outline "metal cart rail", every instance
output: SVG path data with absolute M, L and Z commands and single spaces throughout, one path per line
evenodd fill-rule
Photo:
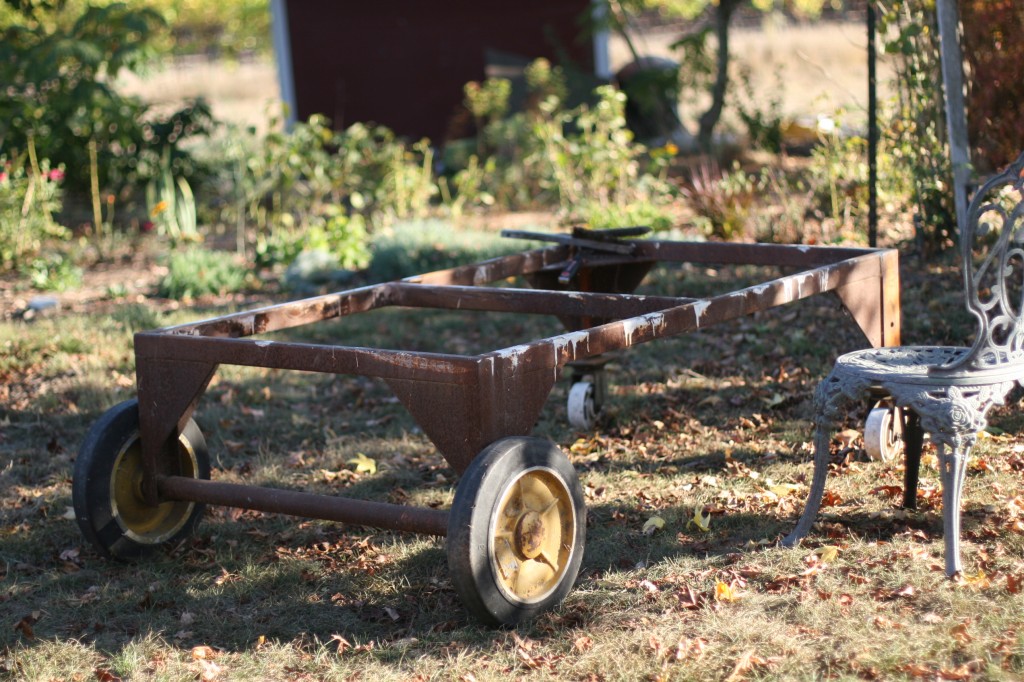
M 92 428 L 77 459 L 73 486 L 76 514 L 84 534 L 105 554 L 118 558 L 134 556 L 193 531 L 203 504 L 218 504 L 446 537 L 452 581 L 469 610 L 486 622 L 507 625 L 560 603 L 574 582 L 583 550 L 585 509 L 579 482 L 567 457 L 551 442 L 529 435 L 553 386 L 567 365 L 665 337 L 678 335 L 829 291 L 836 293 L 873 347 L 895 345 L 900 341 L 898 258 L 895 250 L 595 238 L 597 233 L 578 231 L 558 245 L 386 283 L 271 306 L 134 335 L 138 398 L 110 409 Z M 378 377 L 385 382 L 460 477 L 451 511 L 211 481 L 205 443 L 191 416 L 220 364 Z M 388 306 L 556 315 L 569 332 L 474 356 L 267 340 L 253 336 L 384 308 Z M 786 266 L 797 272 L 706 299 L 630 294 L 658 262 L 700 264 Z M 484 286 L 516 276 L 524 276 L 533 289 Z

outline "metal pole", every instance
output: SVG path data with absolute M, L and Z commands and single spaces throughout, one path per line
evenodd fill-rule
M 967 218 L 967 186 L 970 181 L 971 173 L 964 90 L 963 62 L 959 39 L 959 18 L 956 0 L 938 0 L 936 7 L 941 48 L 941 63 L 949 149 L 954 183 L 954 196 L 957 226 L 957 240 L 963 232 Z
M 190 501 L 319 519 L 329 520 L 372 527 L 441 536 L 447 536 L 448 511 L 360 500 L 301 492 L 211 481 L 178 476 L 168 476 L 158 479 L 158 486 L 162 499 Z
M 876 13 L 873 0 L 869 0 L 867 4 L 868 98 L 868 170 L 869 174 L 868 225 L 868 236 L 869 246 L 873 248 L 877 246 L 878 211 L 877 204 L 877 160 L 878 142 L 877 109 L 876 46 L 875 42 L 876 26 Z

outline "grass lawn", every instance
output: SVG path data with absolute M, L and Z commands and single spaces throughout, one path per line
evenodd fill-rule
M 135 394 L 131 332 L 220 314 L 262 301 L 206 300 L 179 307 L 142 296 L 81 305 L 24 321 L 5 312 L 0 331 L 0 674 L 30 680 L 485 679 L 1020 679 L 1024 672 L 1024 525 L 1020 481 L 1024 456 L 1019 395 L 994 412 L 968 472 L 963 517 L 965 577 L 947 581 L 942 572 L 941 499 L 933 449 L 926 449 L 918 512 L 900 511 L 902 465 L 867 461 L 852 433 L 838 444 L 821 521 L 797 550 L 776 546 L 801 511 L 810 473 L 810 396 L 838 353 L 866 345 L 836 298 L 820 297 L 688 335 L 633 348 L 611 362 L 609 407 L 594 432 L 574 432 L 566 423 L 567 379 L 557 385 L 534 431 L 567 452 L 584 485 L 588 514 L 586 551 L 577 585 L 560 607 L 514 629 L 485 629 L 467 616 L 449 579 L 443 540 L 248 511 L 210 507 L 195 536 L 144 561 L 128 565 L 104 559 L 82 539 L 71 512 L 71 467 L 88 426 L 108 407 Z M 457 477 L 382 383 L 363 378 L 226 367 L 218 373 L 195 414 L 210 447 L 214 478 L 447 508 Z M 378 347 L 481 352 L 559 332 L 557 321 L 540 317 L 387 310 L 298 330 L 294 338 Z M 904 259 L 904 341 L 962 343 L 971 324 L 961 306 L 956 269 Z M 659 270 L 646 290 L 690 296 L 765 278 L 764 271 L 683 267 Z M 375 461 L 376 473 L 357 472 L 349 461 L 359 453 Z M 706 532 L 693 522 L 696 513 L 711 513 Z M 643 529 L 653 516 L 665 523 L 651 534 Z

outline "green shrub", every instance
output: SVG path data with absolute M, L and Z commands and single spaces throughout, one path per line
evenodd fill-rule
M 758 149 L 777 154 L 781 152 L 783 144 L 782 107 L 781 94 L 786 88 L 781 72 L 777 69 L 774 75 L 775 85 L 765 102 L 761 102 L 755 95 L 751 79 L 751 69 L 747 65 L 739 69 L 737 96 L 735 100 L 737 114 L 747 131 L 748 144 L 754 149 Z
M 522 241 L 505 239 L 492 232 L 455 230 L 450 223 L 440 220 L 421 220 L 396 224 L 375 237 L 372 246 L 372 258 L 368 273 L 370 280 L 375 282 L 388 281 L 436 270 L 449 268 L 520 251 L 530 245 Z
M 0 155 L 0 270 L 26 265 L 25 259 L 38 252 L 44 241 L 50 238 L 66 239 L 70 234 L 67 230 L 55 222 L 54 217 L 61 209 L 61 185 L 64 175 L 62 167 L 52 168 L 46 158 L 36 163 L 33 150 L 32 154 L 27 153 L 11 160 Z
M 920 238 L 929 249 L 940 250 L 954 244 L 956 223 L 953 192 L 949 191 L 953 178 L 946 136 L 941 69 L 940 48 L 933 0 L 909 0 L 881 7 L 879 29 L 884 41 L 885 53 L 891 57 L 896 74 L 897 96 L 897 110 L 883 134 L 896 173 L 905 175 L 911 184 L 916 211 L 915 221 Z
M 4 148 L 24 151 L 33 140 L 40 156 L 66 167 L 69 187 L 85 190 L 90 186 L 89 168 L 98 168 L 100 185 L 108 185 L 115 176 L 129 176 L 128 164 L 135 158 L 143 139 L 140 121 L 145 109 L 139 100 L 122 96 L 109 86 L 122 69 L 137 69 L 149 56 L 148 48 L 151 37 L 164 23 L 159 14 L 145 9 L 130 8 L 124 3 L 114 3 L 104 7 L 86 7 L 73 23 L 53 23 L 40 19 L 7 26 L 0 34 L 0 82 L 5 83 L 5 97 L 0 98 L 0 138 Z M 101 153 L 97 164 L 90 164 L 88 149 L 91 140 Z
M 452 170 L 452 182 L 442 184 L 442 196 L 454 215 L 460 215 L 466 206 L 499 206 L 515 210 L 557 204 L 565 221 L 596 226 L 615 226 L 619 219 L 634 223 L 630 215 L 637 212 L 657 227 L 671 223 L 667 209 L 674 193 L 665 176 L 671 155 L 650 153 L 643 145 L 636 143 L 625 122 L 625 95 L 609 86 L 595 88 L 592 101 L 569 109 L 564 104 L 565 82 L 560 70 L 539 59 L 527 68 L 528 97 L 525 110 L 506 116 L 508 89 L 499 78 L 466 85 L 466 104 L 478 122 L 477 153 Z
M 230 127 L 212 154 L 223 161 L 218 191 L 228 198 L 220 208 L 220 221 L 235 227 L 239 252 L 253 251 L 260 266 L 289 263 L 304 248 L 326 248 L 347 268 L 359 269 L 367 264 L 368 232 L 395 219 L 424 216 L 437 189 L 431 174 L 432 152 L 425 141 L 408 147 L 385 128 L 356 124 L 342 132 L 331 131 L 327 118 L 316 116 L 294 125 L 290 131 L 275 130 L 260 138 L 253 130 Z M 249 223 L 254 227 L 254 239 L 246 232 Z
M 168 262 L 168 273 L 161 281 L 158 288 L 158 295 L 167 298 L 177 299 L 194 298 L 205 295 L 222 295 L 239 291 L 245 286 L 247 271 L 235 262 L 231 256 L 222 252 L 214 252 L 201 247 L 194 246 L 172 254 Z
M 681 193 L 694 212 L 696 225 L 708 236 L 728 240 L 746 236 L 749 218 L 756 194 L 760 187 L 760 179 L 749 175 L 736 164 L 731 171 L 723 172 L 714 160 L 699 165 L 684 183 Z
M 809 171 L 809 181 L 818 207 L 826 217 L 830 217 L 839 225 L 845 225 L 858 216 L 866 216 L 868 199 L 868 167 L 866 159 L 866 141 L 863 137 L 843 134 L 837 121 L 829 130 L 819 130 L 820 143 L 812 150 Z
M 72 259 L 61 253 L 52 253 L 37 257 L 20 266 L 20 271 L 23 276 L 27 277 L 34 288 L 46 291 L 64 291 L 74 288 L 80 284 L 82 279 L 82 270 L 74 264 Z

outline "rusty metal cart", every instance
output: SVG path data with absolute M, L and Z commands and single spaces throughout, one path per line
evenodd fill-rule
M 571 236 L 551 237 L 563 243 L 470 265 L 134 335 L 138 397 L 109 409 L 91 428 L 76 460 L 73 481 L 74 508 L 82 532 L 102 553 L 115 558 L 131 558 L 192 533 L 206 504 L 217 504 L 445 537 L 452 582 L 469 611 L 490 624 L 511 624 L 558 604 L 571 589 L 583 555 L 586 510 L 579 481 L 567 457 L 550 441 L 529 435 L 553 386 L 567 365 L 830 291 L 837 294 L 873 347 L 900 343 L 898 256 L 894 250 L 622 239 L 637 234 L 629 230 L 604 234 L 578 230 Z M 386 383 L 460 477 L 449 511 L 212 481 L 205 441 L 191 414 L 220 364 L 378 377 Z M 569 332 L 475 356 L 275 341 L 262 336 L 283 329 L 363 313 L 389 306 L 555 315 Z M 658 262 L 780 266 L 793 273 L 706 299 L 631 294 Z M 570 413 L 585 419 L 592 412 L 596 381 L 580 381 L 570 392 Z M 484 286 L 522 275 L 532 288 Z

